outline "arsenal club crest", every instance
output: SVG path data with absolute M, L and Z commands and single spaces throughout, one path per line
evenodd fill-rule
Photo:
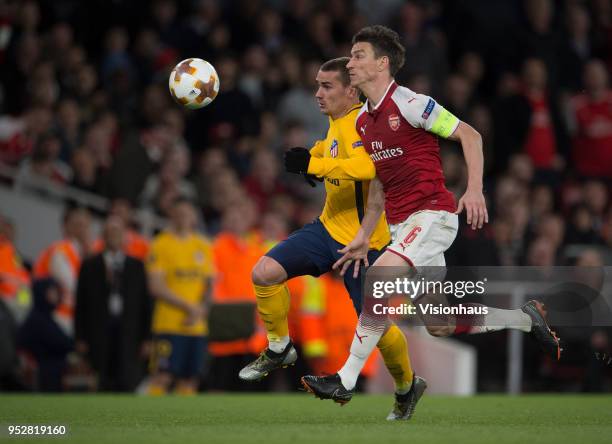
M 396 131 L 399 129 L 400 125 L 400 117 L 396 114 L 390 114 L 388 118 L 389 128 L 390 126 L 391 130 Z
M 338 155 L 338 144 L 337 140 L 334 139 L 330 147 L 330 154 L 332 158 L 336 158 Z

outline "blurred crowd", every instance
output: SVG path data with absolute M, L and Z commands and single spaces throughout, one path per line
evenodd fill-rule
M 258 235 L 256 257 L 293 229 L 317 217 L 322 205 L 323 187 L 314 188 L 280 170 L 279 162 L 286 147 L 308 146 L 323 136 L 328 126 L 314 99 L 316 71 L 324 60 L 349 54 L 351 35 L 369 23 L 387 24 L 398 32 L 406 49 L 406 64 L 397 77 L 398 82 L 432 97 L 483 134 L 485 157 L 485 188 L 491 223 L 477 233 L 463 227 L 447 258 L 450 265 L 609 265 L 612 260 L 612 208 L 609 197 L 612 180 L 612 0 L 521 0 L 481 1 L 254 0 L 52 1 L 5 1 L 0 4 L 0 163 L 15 170 L 8 186 L 44 193 L 44 179 L 111 199 L 110 217 L 119 215 L 136 250 L 128 254 L 146 258 L 146 243 L 130 211 L 144 207 L 168 219 L 174 201 L 181 196 L 197 203 L 200 230 L 218 244 L 246 257 L 252 236 Z M 214 104 L 193 113 L 174 103 L 167 89 L 168 74 L 178 61 L 192 56 L 207 59 L 216 67 L 222 85 Z M 458 196 L 465 190 L 466 170 L 460 146 L 441 140 L 443 164 L 448 188 Z M 66 219 L 67 237 L 78 239 L 81 259 L 97 251 L 83 221 L 73 223 Z M 228 282 L 248 281 L 248 263 L 242 268 L 227 265 Z M 8 220 L 3 222 L 0 236 L 9 249 L 17 235 Z M 610 348 L 605 331 L 598 336 L 597 348 Z M 10 284 L 12 298 L 18 298 L 22 280 Z M 76 293 L 78 272 L 71 282 Z M 29 258 L 34 268 L 41 258 Z M 231 232 L 231 243 L 222 236 Z M 29 283 L 29 272 L 21 277 Z

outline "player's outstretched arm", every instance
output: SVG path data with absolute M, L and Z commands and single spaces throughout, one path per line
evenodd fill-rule
M 366 152 L 362 147 L 349 148 L 350 157 L 348 159 L 326 158 L 312 158 L 308 166 L 308 173 L 313 175 L 334 179 L 357 180 L 372 180 L 376 175 L 374 164 Z
M 325 158 L 314 154 L 315 147 L 310 152 L 305 148 L 293 148 L 285 153 L 284 157 L 285 165 L 285 169 L 289 172 L 299 174 L 305 173 L 319 177 L 324 177 L 334 179 L 357 180 L 370 180 L 374 178 L 375 174 L 375 168 L 370 158 L 362 147 L 355 147 L 350 153 L 350 157 L 347 159 Z
M 382 185 L 378 178 L 374 178 L 370 183 L 368 198 L 366 211 L 360 227 L 354 239 L 342 249 L 337 251 L 344 255 L 332 265 L 334 270 L 340 268 L 340 274 L 344 275 L 353 261 L 354 265 L 353 277 L 357 277 L 362 263 L 367 267 L 369 264 L 367 257 L 369 249 L 369 240 L 376 227 L 384 209 L 384 193 Z
M 485 199 L 483 193 L 483 158 L 482 137 L 474 128 L 462 121 L 460 121 L 456 129 L 448 138 L 457 141 L 461 143 L 468 170 L 468 183 L 466 192 L 459 200 L 456 214 L 460 214 L 465 208 L 467 216 L 467 222 L 473 229 L 482 228 L 483 224 L 488 222 L 488 214 Z

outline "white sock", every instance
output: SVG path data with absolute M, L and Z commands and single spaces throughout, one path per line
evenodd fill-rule
M 493 331 L 497 331 L 505 329 L 517 329 L 528 333 L 531 331 L 532 323 L 531 318 L 524 312 L 520 309 L 508 310 L 488 307 L 488 313 L 484 317 L 483 325 L 476 325 L 471 327 L 469 333 L 471 334 L 484 333 Z
M 342 384 L 346 389 L 350 390 L 354 388 L 359 375 L 364 366 L 366 361 L 378 343 L 384 332 L 385 324 L 380 322 L 380 318 L 373 323 L 371 318 L 361 314 L 351 346 L 349 356 L 343 367 L 338 371 Z
M 283 352 L 290 341 L 290 337 L 288 336 L 284 336 L 282 337 L 281 337 L 277 340 L 270 340 L 268 337 L 268 348 L 273 352 L 277 353 L 281 353 Z

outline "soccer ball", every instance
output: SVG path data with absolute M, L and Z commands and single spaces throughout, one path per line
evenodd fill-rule
M 220 85 L 219 78 L 215 69 L 209 62 L 198 58 L 190 58 L 179 62 L 169 75 L 169 89 L 172 96 L 176 102 L 190 109 L 197 109 L 202 108 L 210 104 L 218 94 Z

